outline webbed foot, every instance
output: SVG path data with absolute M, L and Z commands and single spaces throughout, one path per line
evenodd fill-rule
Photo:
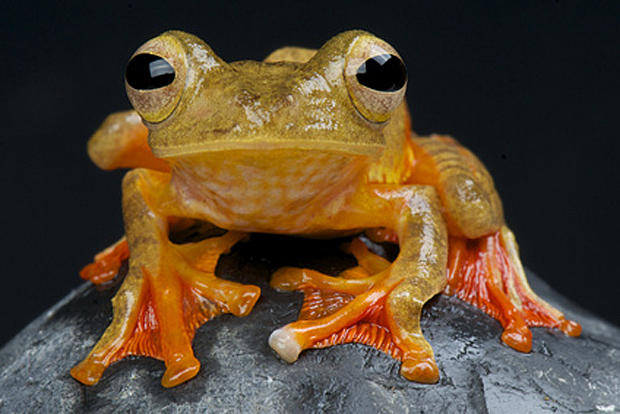
M 361 240 L 355 238 L 351 245 L 351 250 L 360 265 L 342 273 L 337 277 L 328 276 L 309 269 L 285 268 L 278 270 L 272 278 L 271 285 L 275 288 L 283 290 L 301 290 L 304 294 L 304 302 L 298 320 L 274 331 L 269 338 L 269 343 L 282 359 L 290 363 L 296 361 L 303 350 L 311 348 L 322 348 L 345 343 L 359 343 L 371 346 L 401 361 L 401 375 L 409 380 L 425 383 L 438 382 L 439 371 L 435 363 L 432 349 L 420 331 L 419 320 L 422 304 L 435 293 L 431 293 L 423 286 L 414 286 L 404 278 L 393 277 L 391 263 L 385 259 L 370 252 Z
M 245 316 L 250 312 L 260 295 L 260 288 L 224 280 L 215 276 L 214 272 L 219 256 L 227 251 L 238 241 L 247 236 L 243 233 L 229 232 L 222 236 L 184 245 L 174 245 L 166 241 L 132 255 L 129 272 L 113 301 L 114 309 L 114 320 L 85 360 L 71 370 L 71 375 L 77 380 L 88 385 L 96 384 L 110 364 L 129 355 L 148 356 L 163 360 L 167 367 L 161 383 L 166 387 L 172 387 L 193 378 L 200 370 L 200 363 L 194 356 L 191 345 L 195 330 L 205 322 L 222 313 L 231 313 L 237 316 Z
M 506 226 L 496 233 L 474 240 L 451 238 L 449 244 L 448 283 L 444 293 L 455 296 L 479 308 L 499 321 L 504 328 L 502 341 L 515 350 L 526 353 L 532 350 L 532 334 L 529 328 L 540 326 L 559 329 L 569 336 L 580 336 L 581 326 L 577 323 L 566 319 L 562 313 L 537 296 L 529 286 L 519 258 L 518 249 L 514 236 Z

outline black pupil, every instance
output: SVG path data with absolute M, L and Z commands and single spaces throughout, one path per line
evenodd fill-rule
M 126 71 L 126 78 L 127 82 L 132 88 L 140 90 L 148 90 L 157 89 L 171 84 L 175 78 L 175 72 L 171 65 L 164 59 L 158 56 L 150 54 L 138 54 L 132 58 L 128 64 Z
M 404 64 L 399 57 L 389 54 L 380 54 L 372 57 L 365 61 L 358 69 L 356 75 L 358 82 L 362 85 L 375 90 L 383 92 L 394 92 L 399 90 L 405 85 L 407 77 Z

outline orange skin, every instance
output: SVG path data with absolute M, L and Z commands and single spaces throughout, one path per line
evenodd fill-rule
M 135 53 L 162 56 L 175 71 L 173 82 L 153 89 L 135 89 L 128 80 L 127 91 L 135 110 L 110 116 L 89 142 L 89 156 L 102 169 L 132 168 L 123 181 L 123 207 L 126 237 L 97 256 L 81 273 L 84 278 L 100 284 L 115 276 L 122 261 L 129 257 L 129 271 L 114 301 L 114 320 L 85 360 L 70 372 L 82 384 L 96 384 L 109 364 L 131 354 L 161 358 L 167 366 L 161 385 L 171 387 L 193 378 L 201 367 L 190 346 L 197 326 L 222 313 L 246 316 L 260 297 L 260 288 L 219 279 L 214 272 L 219 257 L 252 232 L 328 237 L 365 232 L 373 240 L 399 243 L 400 252 L 393 264 L 369 251 L 359 239 L 353 239 L 350 249 L 360 265 L 333 277 L 307 269 L 281 268 L 270 282 L 275 289 L 304 291 L 305 301 L 299 320 L 274 331 L 268 343 L 287 362 L 294 362 L 303 350 L 353 341 L 373 346 L 402 361 L 401 374 L 409 380 L 433 384 L 440 377 L 431 347 L 422 334 L 419 321 L 423 304 L 439 292 L 456 295 L 495 316 L 505 328 L 503 342 L 524 353 L 531 349 L 530 325 L 556 327 L 570 335 L 579 335 L 579 326 L 534 295 L 526 282 L 513 235 L 504 224 L 502 205 L 491 178 L 481 162 L 453 139 L 444 136 L 418 137 L 410 132 L 409 117 L 403 100 L 406 84 L 392 91 L 379 91 L 361 84 L 356 74 L 361 64 L 376 55 L 399 55 L 390 45 L 366 32 L 348 31 L 330 40 L 318 51 L 288 47 L 274 52 L 263 62 L 224 62 L 201 40 L 183 32 L 168 32 L 146 43 Z M 180 246 L 169 241 L 170 227 L 194 219 L 229 231 L 222 236 Z

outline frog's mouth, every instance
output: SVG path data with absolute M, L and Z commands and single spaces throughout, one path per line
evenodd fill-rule
M 386 145 L 384 135 L 372 129 L 361 129 L 344 133 L 335 129 L 331 130 L 327 128 L 320 130 L 291 124 L 289 128 L 270 128 L 266 130 L 251 130 L 235 125 L 217 129 L 203 129 L 197 125 L 189 126 L 182 130 L 178 129 L 173 131 L 153 125 L 148 126 L 150 130 L 148 141 L 154 155 L 160 158 L 169 158 L 227 151 L 243 150 L 252 151 L 283 150 L 308 150 L 323 151 L 376 158 L 380 156 Z
M 297 141 L 274 142 L 238 141 L 222 141 L 205 144 L 200 143 L 182 146 L 152 147 L 154 155 L 160 158 L 173 158 L 221 152 L 220 153 L 235 151 L 256 151 L 265 152 L 277 150 L 320 151 L 352 155 L 353 156 L 365 156 L 373 158 L 378 158 L 384 149 L 385 145 L 374 144 L 331 142 Z

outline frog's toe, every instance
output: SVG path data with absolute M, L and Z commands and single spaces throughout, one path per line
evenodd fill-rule
M 129 258 L 129 250 L 126 238 L 124 237 L 117 242 L 96 255 L 93 263 L 86 265 L 80 272 L 80 277 L 97 285 L 112 281 L 116 277 L 123 262 Z
M 576 337 L 580 336 L 582 329 L 581 325 L 573 321 L 563 318 L 560 323 L 559 325 L 559 329 L 564 333 L 569 336 Z
M 524 325 L 519 326 L 509 325 L 504 331 L 501 336 L 502 341 L 507 345 L 516 350 L 520 352 L 527 353 L 531 352 L 532 346 L 532 333 L 528 327 Z
M 430 384 L 438 382 L 440 376 L 438 367 L 432 357 L 417 359 L 405 359 L 402 364 L 400 372 L 402 376 L 408 380 L 417 382 Z
M 183 356 L 169 363 L 161 381 L 162 386 L 168 388 L 173 387 L 187 381 L 197 375 L 200 369 L 200 362 L 192 355 L 188 356 Z
M 79 363 L 78 365 L 71 369 L 70 373 L 72 377 L 81 383 L 87 385 L 94 385 L 99 381 L 103 374 L 107 366 L 103 363 L 92 360 L 88 358 Z
M 286 326 L 273 331 L 269 338 L 269 345 L 280 357 L 280 358 L 289 363 L 295 362 L 298 358 L 303 349 L 302 345 L 297 340 L 294 331 Z
M 259 287 L 252 285 L 239 285 L 236 292 L 231 292 L 227 310 L 234 315 L 239 317 L 243 317 L 249 314 L 260 297 L 261 293 L 261 289 Z
M 364 271 L 353 271 L 352 269 L 343 272 L 338 277 L 330 276 L 314 270 L 305 268 L 283 267 L 276 271 L 273 275 L 270 284 L 275 289 L 287 291 L 314 289 L 341 293 L 345 294 L 358 295 L 368 290 L 380 280 L 385 277 L 385 273 L 370 276 Z
M 271 287 L 278 290 L 285 291 L 293 291 L 297 289 L 302 285 L 303 285 L 306 278 L 304 277 L 305 269 L 292 267 L 282 267 L 275 272 L 272 276 L 270 283 Z

